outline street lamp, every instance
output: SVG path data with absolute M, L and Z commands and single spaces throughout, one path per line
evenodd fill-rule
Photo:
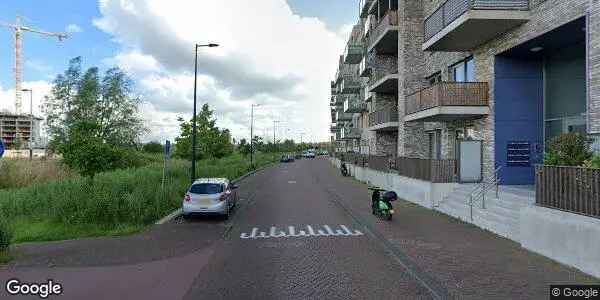
M 25 92 L 29 92 L 30 94 L 30 123 L 29 142 L 29 159 L 32 160 L 33 156 L 33 107 L 33 90 L 31 89 L 23 89 L 20 91 Z
M 251 137 L 250 141 L 251 145 L 251 166 L 252 170 L 254 168 L 253 161 L 253 155 L 254 151 L 253 144 L 253 122 L 254 108 L 260 106 L 260 104 L 252 104 L 251 107 Z
M 281 121 L 278 121 L 274 120 L 273 123 L 273 141 L 274 149 L 277 150 L 276 141 L 276 125 L 277 123 L 281 123 Z
M 191 176 L 191 180 L 192 184 L 195 180 L 196 168 L 196 144 L 197 128 L 196 124 L 197 104 L 197 78 L 198 52 L 198 48 L 203 47 L 218 47 L 218 44 L 211 43 L 209 44 L 200 45 L 195 43 L 195 48 L 194 81 L 194 102 L 193 107 L 192 130 L 192 157 Z

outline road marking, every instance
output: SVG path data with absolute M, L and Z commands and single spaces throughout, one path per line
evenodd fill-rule
M 288 184 L 295 184 L 298 182 L 294 181 L 288 181 Z
M 310 237 L 323 237 L 340 236 L 344 237 L 355 236 L 361 236 L 365 234 L 358 230 L 352 230 L 344 225 L 339 225 L 340 229 L 333 230 L 329 225 L 323 225 L 321 229 L 314 229 L 310 224 L 303 227 L 307 230 L 301 229 L 297 230 L 295 226 L 288 226 L 285 229 L 281 230 L 275 226 L 271 226 L 268 232 L 262 231 L 256 226 L 252 229 L 250 234 L 246 233 L 242 233 L 240 236 L 241 239 L 251 239 L 274 238 L 287 238 Z

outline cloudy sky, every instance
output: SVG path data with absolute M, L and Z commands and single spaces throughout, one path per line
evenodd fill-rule
M 144 141 L 172 139 L 178 134 L 177 116 L 190 117 L 193 97 L 193 59 L 194 43 L 220 43 L 220 48 L 201 48 L 199 54 L 198 103 L 208 103 L 215 111 L 219 126 L 229 128 L 235 137 L 249 137 L 250 107 L 252 103 L 260 104 L 255 113 L 255 124 L 258 135 L 272 136 L 274 119 L 282 122 L 278 124 L 277 135 L 299 139 L 302 133 L 305 140 L 326 141 L 329 135 L 329 83 L 335 72 L 338 56 L 343 51 L 344 41 L 357 17 L 358 0 L 151 0 L 49 1 L 27 0 L 2 0 L 0 7 L 0 21 L 12 22 L 17 14 L 23 15 L 25 25 L 52 31 L 66 31 L 71 37 L 63 43 L 27 33 L 24 40 L 24 87 L 34 89 L 34 111 L 38 111 L 39 99 L 50 90 L 52 78 L 64 70 L 69 59 L 81 55 L 86 66 L 99 66 L 103 70 L 116 65 L 127 71 L 135 81 L 137 91 L 144 99 L 142 113 L 149 131 Z M 14 110 L 14 81 L 12 69 L 14 62 L 14 33 L 5 28 L 0 28 L 0 64 L 0 109 Z M 29 110 L 29 102 L 24 100 L 23 110 Z

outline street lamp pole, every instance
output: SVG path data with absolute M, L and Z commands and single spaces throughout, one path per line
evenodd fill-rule
M 33 124 L 34 120 L 33 115 L 33 90 L 31 89 L 22 89 L 22 92 L 29 92 L 30 94 L 30 123 L 29 142 L 29 159 L 32 160 L 33 156 Z
M 207 44 L 203 45 L 195 44 L 195 52 L 194 75 L 194 100 L 193 107 L 192 130 L 192 153 L 191 175 L 191 180 L 192 184 L 195 180 L 196 172 L 196 158 L 197 124 L 196 120 L 197 110 L 197 78 L 198 52 L 198 48 L 203 47 L 217 47 L 220 45 L 211 43 L 212 44 Z
M 273 124 L 273 142 L 275 150 L 277 150 L 276 141 L 276 124 L 281 122 L 279 121 L 275 121 L 274 119 Z
M 253 159 L 254 148 L 253 147 L 253 122 L 254 108 L 260 106 L 260 104 L 252 104 L 251 107 L 251 137 L 250 141 L 251 153 L 251 166 L 252 170 L 254 168 Z

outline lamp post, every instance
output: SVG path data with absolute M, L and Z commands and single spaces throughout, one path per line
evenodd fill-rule
M 192 184 L 195 180 L 196 168 L 196 144 L 197 128 L 196 124 L 197 104 L 197 78 L 198 52 L 198 48 L 203 47 L 217 47 L 220 45 L 211 43 L 212 44 L 205 44 L 203 45 L 195 44 L 195 52 L 194 75 L 194 100 L 193 107 L 192 130 L 192 157 L 191 176 L 191 180 Z
M 253 144 L 253 122 L 254 108 L 260 106 L 260 104 L 252 104 L 251 107 L 251 137 L 250 141 L 251 153 L 251 168 L 254 169 L 253 160 L 253 155 L 254 151 Z
M 33 114 L 33 90 L 31 89 L 23 89 L 20 91 L 25 92 L 29 92 L 30 94 L 30 123 L 29 142 L 29 159 L 32 160 L 33 156 L 33 120 L 34 122 Z
M 277 150 L 276 141 L 276 125 L 277 123 L 281 123 L 281 121 L 278 121 L 274 120 L 273 123 L 273 141 L 274 149 Z

